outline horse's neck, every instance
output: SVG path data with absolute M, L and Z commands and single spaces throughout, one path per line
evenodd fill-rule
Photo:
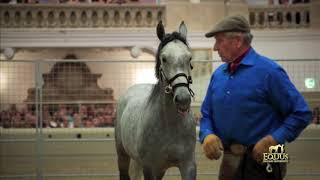
M 170 126 L 173 124 L 175 124 L 180 121 L 180 118 L 175 118 L 177 117 L 177 113 L 175 105 L 173 101 L 173 99 L 172 95 L 164 93 L 164 86 L 160 84 L 157 84 L 151 94 L 151 96 L 154 96 L 151 99 L 152 102 L 149 102 L 154 105 L 155 105 L 155 107 L 159 113 L 158 115 L 161 117 L 161 121 L 162 125 L 166 126 Z
M 155 85 L 151 93 L 149 101 L 154 101 L 151 103 L 156 104 L 160 105 L 159 106 L 158 108 L 161 110 L 165 110 L 166 112 L 170 112 L 168 111 L 171 110 L 176 107 L 175 106 L 173 102 L 173 98 L 171 94 L 166 94 L 164 89 L 164 85 L 160 83 L 159 83 Z

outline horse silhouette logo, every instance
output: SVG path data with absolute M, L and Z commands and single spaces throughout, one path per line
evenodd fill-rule
M 287 163 L 289 160 L 289 155 L 286 153 L 285 152 L 284 145 L 282 144 L 277 144 L 279 145 L 271 146 L 269 148 L 269 152 L 267 153 L 263 153 L 263 162 L 268 163 L 278 162 L 283 163 Z
M 269 149 L 269 153 L 284 153 L 284 145 L 283 144 L 281 145 L 279 144 L 275 146 L 270 146 Z

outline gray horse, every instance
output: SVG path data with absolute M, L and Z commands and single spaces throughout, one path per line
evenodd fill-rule
M 160 43 L 156 57 L 156 76 L 158 81 L 155 85 L 149 84 L 141 84 L 130 87 L 124 95 L 118 101 L 117 117 L 115 131 L 115 136 L 118 159 L 118 166 L 120 173 L 120 180 L 132 180 L 141 179 L 142 172 L 145 180 L 161 180 L 167 169 L 171 167 L 178 167 L 183 180 L 196 180 L 196 174 L 195 152 L 196 134 L 196 130 L 194 118 L 190 110 L 191 97 L 195 95 L 188 85 L 192 83 L 190 72 L 192 68 L 191 63 L 191 53 L 186 41 L 187 28 L 182 21 L 178 32 L 174 32 L 167 35 L 161 22 L 157 25 L 157 33 Z

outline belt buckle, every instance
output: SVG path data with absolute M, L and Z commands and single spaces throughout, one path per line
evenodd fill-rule
M 245 148 L 247 147 L 241 144 L 232 144 L 231 143 L 230 148 L 231 153 L 237 156 L 241 156 L 245 154 L 247 148 Z

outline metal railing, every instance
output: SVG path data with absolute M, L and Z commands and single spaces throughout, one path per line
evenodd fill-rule
M 61 126 L 64 128 L 53 128 L 45 125 L 49 116 L 45 112 L 49 110 L 54 117 L 61 104 L 52 101 L 52 110 L 45 108 L 51 101 L 43 101 L 43 95 L 44 89 L 53 91 L 55 88 L 46 82 L 44 76 L 51 82 L 57 82 L 59 87 L 63 84 L 62 89 L 55 89 L 68 94 L 70 88 L 75 89 L 70 93 L 82 93 L 78 88 L 84 89 L 89 82 L 96 82 L 101 89 L 112 88 L 115 100 L 130 86 L 140 81 L 138 73 L 143 73 L 144 77 L 153 75 L 154 61 L 126 61 L 86 60 L 54 60 L 24 61 L 15 60 L 13 61 L 0 61 L 0 86 L 1 90 L 0 99 L 0 112 L 4 111 L 12 104 L 18 105 L 18 111 L 23 110 L 24 102 L 33 88 L 38 92 L 26 106 L 33 106 L 22 113 L 31 113 L 28 120 L 35 120 L 34 127 L 18 127 L 10 126 L 0 129 L 0 179 L 63 179 L 93 177 L 97 178 L 105 177 L 114 178 L 118 175 L 114 143 L 113 128 L 88 126 L 87 128 L 65 128 L 69 125 Z M 316 157 L 311 157 L 320 149 L 315 145 L 320 141 L 319 137 L 318 128 L 309 128 L 306 134 L 300 138 L 292 145 L 288 146 L 290 156 L 295 163 L 289 164 L 288 177 L 313 177 L 318 178 L 320 174 L 317 163 L 320 162 Z M 320 60 L 278 60 L 277 62 L 282 65 L 300 91 L 319 92 Z M 194 61 L 192 73 L 193 79 L 192 88 L 196 94 L 196 103 L 200 105 L 212 73 L 222 62 L 214 59 L 214 61 Z M 205 158 L 198 143 L 196 155 L 198 166 L 198 179 L 217 178 L 219 161 L 212 162 Z M 69 104 L 75 110 L 74 114 L 81 112 L 81 105 L 87 102 L 75 99 L 74 101 L 59 102 L 63 104 Z M 312 89 L 305 88 L 304 78 L 314 77 L 316 86 Z M 80 64 L 68 63 L 64 66 L 54 66 L 60 62 L 74 62 L 85 63 L 89 71 Z M 97 111 L 104 102 L 92 100 L 86 103 L 97 105 Z M 177 169 L 171 169 L 166 176 L 179 176 Z M 15 116 L 11 116 L 12 126 L 17 120 Z M 308 171 L 303 169 L 306 163 L 310 167 Z M 80 72 L 84 72 L 84 79 L 75 77 L 82 77 Z M 54 72 L 54 67 L 61 68 Z M 49 73 L 59 73 L 54 76 Z M 79 98 L 82 94 L 77 94 Z

